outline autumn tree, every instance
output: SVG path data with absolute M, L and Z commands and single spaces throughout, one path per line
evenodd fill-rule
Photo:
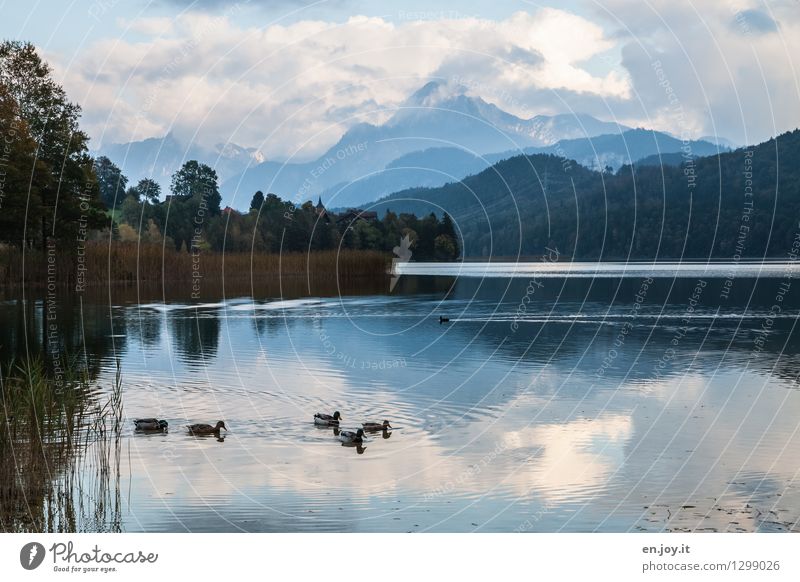
M 26 123 L 28 132 L 37 147 L 37 157 L 43 163 L 32 169 L 31 181 L 42 186 L 39 193 L 41 199 L 40 236 L 42 247 L 48 237 L 74 239 L 80 228 L 96 228 L 103 225 L 105 218 L 100 200 L 91 157 L 88 153 L 88 136 L 79 128 L 80 107 L 68 100 L 62 87 L 53 80 L 50 66 L 43 61 L 31 43 L 18 41 L 5 41 L 0 44 L 0 84 L 17 104 L 19 117 Z
M 3 85 L 0 85 L 0 134 L 4 138 L 0 150 L 0 240 L 22 246 L 38 236 L 42 211 L 40 192 L 47 184 L 32 181 L 32 177 L 43 181 L 47 176 L 41 162 L 36 160 L 36 143 L 29 133 L 27 124 L 20 117 L 18 105 Z

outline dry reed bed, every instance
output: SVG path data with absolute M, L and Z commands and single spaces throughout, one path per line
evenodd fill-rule
M 386 253 L 375 251 L 350 250 L 276 254 L 268 253 L 222 253 L 210 251 L 201 251 L 195 255 L 153 244 L 139 246 L 135 243 L 103 242 L 87 243 L 83 256 L 78 257 L 74 248 L 63 250 L 57 246 L 52 250 L 21 250 L 15 247 L 0 248 L 0 280 L 4 285 L 19 286 L 23 284 L 27 286 L 46 285 L 50 282 L 61 288 L 74 288 L 82 284 L 86 287 L 107 285 L 111 283 L 134 283 L 157 284 L 184 283 L 191 285 L 205 280 L 256 281 L 270 281 L 285 277 L 306 277 L 313 281 L 344 281 L 367 277 L 372 278 L 386 276 L 392 259 Z

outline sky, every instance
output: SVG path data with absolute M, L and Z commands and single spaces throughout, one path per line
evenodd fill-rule
M 758 143 L 800 125 L 800 0 L 623 0 L 544 2 L 509 0 L 445 2 L 428 1 L 296 0 L 34 0 L 27 2 L 0 0 L 0 37 L 30 41 L 38 46 L 72 99 L 83 106 L 82 126 L 91 136 L 93 150 L 108 142 L 122 143 L 172 133 L 185 143 L 207 145 L 231 143 L 260 149 L 268 159 L 283 160 L 299 151 L 312 158 L 334 144 L 347 128 L 359 122 L 381 123 L 415 91 L 432 79 L 464 85 L 472 93 L 524 119 L 538 114 L 585 113 L 631 126 L 666 130 L 679 137 L 721 136 L 740 144 Z

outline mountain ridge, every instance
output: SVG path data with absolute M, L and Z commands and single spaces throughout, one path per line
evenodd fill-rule
M 315 160 L 302 162 L 267 161 L 258 150 L 228 143 L 208 149 L 196 145 L 184 146 L 174 134 L 123 144 L 111 144 L 98 150 L 117 164 L 133 183 L 143 177 L 152 177 L 161 184 L 163 193 L 169 192 L 171 174 L 186 160 L 197 159 L 212 166 L 218 173 L 224 206 L 242 209 L 247 207 L 255 191 L 272 192 L 298 203 L 321 196 L 324 203 L 336 206 L 360 206 L 393 192 L 420 186 L 435 187 L 470 175 L 501 159 L 524 153 L 562 153 L 592 167 L 620 166 L 665 149 L 653 148 L 627 157 L 619 137 L 633 129 L 612 121 L 603 121 L 584 113 L 547 115 L 536 115 L 524 120 L 477 96 L 471 96 L 465 87 L 442 81 L 431 81 L 409 96 L 382 125 L 359 123 L 346 130 L 333 146 Z M 609 150 L 593 156 L 595 147 L 585 140 L 613 136 L 606 139 Z M 412 165 L 404 157 L 414 153 L 419 154 Z M 667 152 L 676 152 L 675 142 L 670 142 Z M 709 153 L 711 145 L 702 145 L 702 153 Z M 425 161 L 422 151 L 433 156 Z M 665 135 L 664 142 L 676 139 Z
M 743 257 L 757 258 L 785 256 L 800 233 L 796 217 L 800 215 L 800 130 L 794 130 L 752 147 L 678 161 L 673 154 L 669 164 L 625 164 L 615 173 L 590 170 L 571 160 L 550 154 L 519 155 L 502 161 L 465 180 L 435 188 L 418 188 L 396 193 L 371 205 L 372 210 L 421 215 L 448 212 L 456 223 L 466 257 L 541 255 L 546 247 L 557 248 L 565 258 L 592 260 L 691 258 L 696 259 Z M 743 223 L 747 233 L 741 244 Z

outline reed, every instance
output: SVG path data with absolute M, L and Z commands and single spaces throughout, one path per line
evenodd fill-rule
M 8 246 L 0 247 L 0 280 L 10 286 L 53 285 L 60 288 L 87 287 L 138 283 L 164 285 L 172 283 L 191 283 L 202 279 L 258 282 L 286 278 L 307 278 L 312 281 L 348 281 L 360 278 L 386 277 L 392 258 L 384 252 L 362 250 L 318 251 L 307 253 L 225 253 L 202 250 L 194 254 L 157 244 L 143 244 L 120 242 L 88 242 L 78 255 L 73 243 L 68 247 L 57 244 L 45 250 L 24 250 Z
M 55 380 L 40 360 L 36 360 L 0 370 L 0 522 L 0 532 L 44 532 L 119 531 L 121 510 L 119 486 L 123 405 L 120 374 L 107 396 L 93 387 L 85 373 L 75 364 L 62 366 L 64 374 Z

